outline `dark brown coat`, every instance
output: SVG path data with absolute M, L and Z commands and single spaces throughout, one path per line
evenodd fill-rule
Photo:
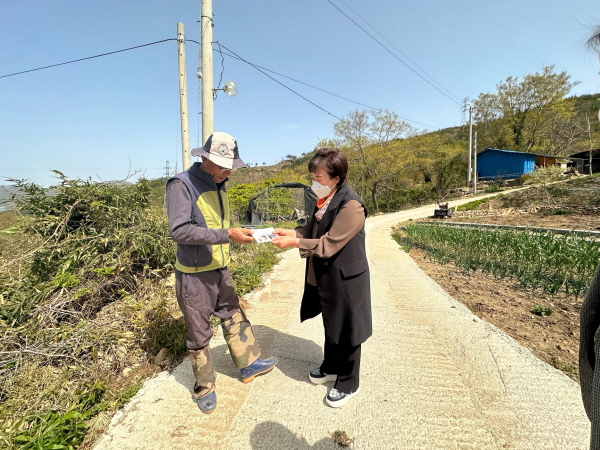
M 372 334 L 371 296 L 370 291 L 370 275 L 365 246 L 365 231 L 364 227 L 337 253 L 328 258 L 313 257 L 313 262 L 317 286 L 312 286 L 306 283 L 300 311 L 301 321 L 323 314 L 323 318 L 326 340 L 331 343 L 355 346 L 365 342 Z M 330 230 L 340 209 L 350 200 L 355 200 L 363 204 L 358 195 L 344 184 L 332 198 L 327 210 L 319 223 L 315 238 L 319 239 Z M 314 211 L 306 228 L 313 229 L 315 218 Z M 367 212 L 363 205 L 365 217 Z
M 582 399 L 587 415 L 591 422 L 591 450 L 600 450 L 600 371 L 597 366 L 600 353 L 600 266 L 599 266 L 586 294 L 581 308 L 580 319 L 580 338 L 579 365 Z

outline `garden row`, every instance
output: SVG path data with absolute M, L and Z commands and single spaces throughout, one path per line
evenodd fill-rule
M 572 235 L 557 235 L 550 231 L 542 232 L 495 229 L 481 229 L 431 224 L 411 223 L 401 227 L 394 237 L 407 250 L 414 246 L 425 250 L 430 257 L 443 264 L 452 262 L 458 267 L 468 270 L 481 270 L 500 278 L 511 277 L 524 287 L 541 290 L 551 294 L 561 292 L 577 297 L 584 294 L 600 260 L 600 241 Z

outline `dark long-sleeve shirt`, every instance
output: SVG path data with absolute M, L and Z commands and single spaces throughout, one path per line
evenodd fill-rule
M 166 192 L 170 234 L 175 242 L 191 245 L 216 245 L 229 243 L 229 235 L 227 229 L 213 229 L 205 227 L 200 227 L 191 223 L 191 209 L 192 199 L 189 191 L 183 182 L 178 179 L 171 179 L 167 185 Z

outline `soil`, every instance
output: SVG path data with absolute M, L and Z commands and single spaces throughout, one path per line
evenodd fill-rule
M 579 382 L 578 363 L 579 333 L 579 313 L 583 299 L 561 294 L 551 295 L 523 288 L 510 279 L 499 280 L 491 275 L 479 271 L 468 272 L 451 264 L 443 265 L 427 258 L 424 251 L 412 248 L 410 255 L 423 270 L 454 298 L 469 308 L 475 315 L 493 324 L 531 350 L 537 357 L 559 369 L 575 380 Z M 598 231 L 600 223 L 598 216 L 573 214 L 565 215 L 547 215 L 532 213 L 509 213 L 503 215 L 480 217 L 457 217 L 452 221 L 550 228 L 559 228 Z M 553 312 L 548 316 L 541 316 L 532 312 L 535 306 L 550 307 Z

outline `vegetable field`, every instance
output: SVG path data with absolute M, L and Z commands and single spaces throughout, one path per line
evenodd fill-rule
M 539 289 L 551 294 L 561 292 L 577 297 L 584 294 L 600 260 L 600 241 L 572 235 L 558 235 L 548 231 L 544 232 L 465 228 L 434 224 L 423 224 L 415 223 L 401 227 L 402 234 L 395 234 L 396 239 L 407 251 L 414 246 L 425 250 L 429 257 L 443 264 L 453 261 L 456 266 L 468 270 L 480 269 L 499 278 L 513 278 L 524 287 Z

